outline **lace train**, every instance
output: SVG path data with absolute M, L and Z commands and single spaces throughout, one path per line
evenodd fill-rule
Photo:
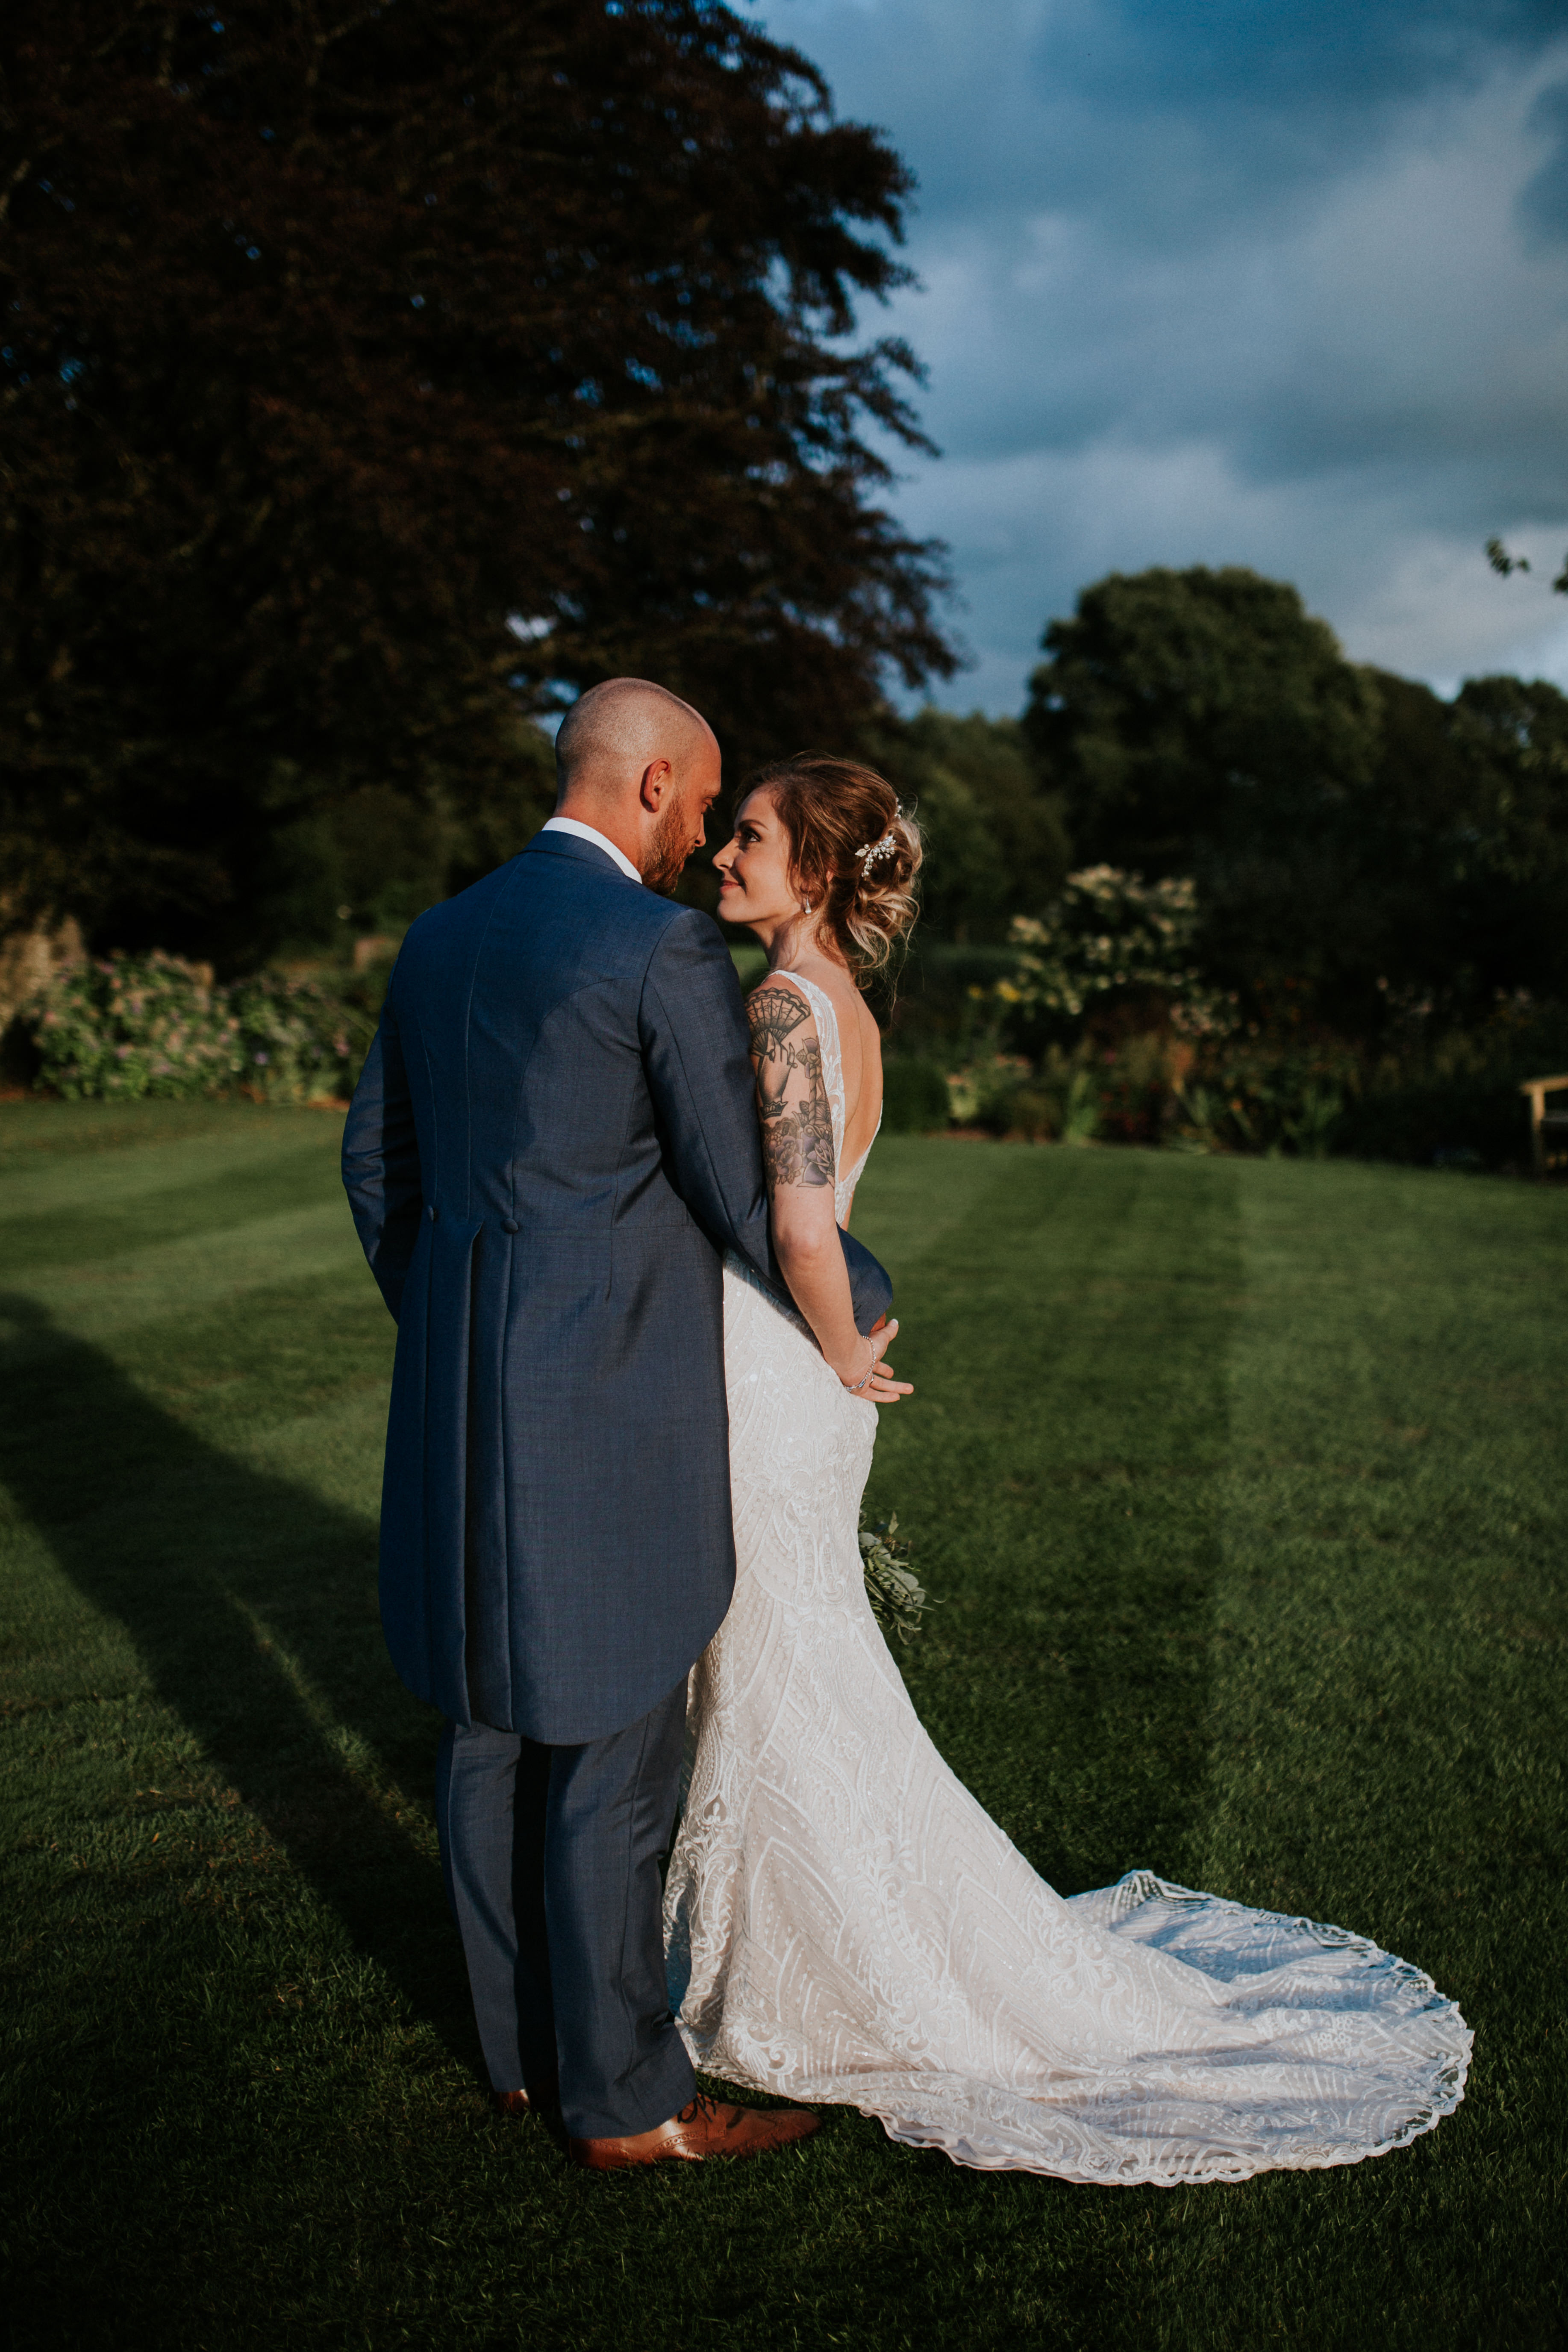
M 1355 2162 L 1409 2141 L 1460 2100 L 1472 2038 L 1458 2011 L 1419 1970 L 1352 1934 L 1240 1906 L 1134 1871 L 1112 1887 L 1065 1900 L 1041 1880 L 944 1764 L 922 1729 L 866 1600 L 855 1529 L 875 1434 L 876 1409 L 844 1391 L 802 1327 L 733 1261 L 725 1272 L 727 1369 L 739 1573 L 731 1612 L 691 1675 L 689 1791 L 666 1891 L 671 2002 L 696 2063 L 730 2082 L 877 2116 L 894 2140 L 938 2148 L 968 2167 L 1027 2169 L 1085 2183 L 1167 2185 Z

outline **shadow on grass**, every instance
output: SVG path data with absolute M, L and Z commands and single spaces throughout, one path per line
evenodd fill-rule
M 376 1780 L 387 1767 L 428 1770 L 435 1746 L 435 1719 L 400 1691 L 381 1652 L 374 1603 L 375 1528 L 310 1490 L 253 1468 L 208 1443 L 150 1400 L 102 1350 L 61 1330 L 30 1298 L 0 1293 L 0 1333 L 11 1401 L 0 1433 L 0 1475 L 81 1595 L 129 1633 L 157 1694 L 198 1740 L 206 1757 L 415 2017 L 434 2027 L 452 2056 L 471 2069 L 478 2062 L 460 1954 L 435 1859 L 336 1751 L 322 1714 L 374 1747 Z

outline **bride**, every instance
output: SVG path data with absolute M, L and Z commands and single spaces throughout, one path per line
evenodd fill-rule
M 879 1035 L 860 991 L 914 919 L 920 837 L 882 778 L 849 761 L 808 756 L 765 770 L 751 790 L 718 865 L 724 919 L 749 928 L 768 951 L 768 971 L 748 1005 L 776 1250 L 800 1315 L 792 1315 L 732 1256 L 725 1266 L 725 1353 L 738 1573 L 731 1609 L 689 1678 L 689 1787 L 667 1884 L 666 1923 L 671 2005 L 693 2060 L 709 2074 L 766 2093 L 858 2107 L 899 2142 L 938 2148 L 963 2166 L 1036 2171 L 1082 2183 L 1172 2184 L 1352 2163 L 1409 2142 L 1459 2103 L 1472 2038 L 1458 2011 L 1418 1969 L 1350 1932 L 1256 1910 L 1132 1870 L 1112 1887 L 1063 1898 L 1040 1878 L 949 1769 L 922 1729 L 866 1599 L 856 1529 L 880 1404 L 909 1394 L 882 1353 L 897 1328 L 858 1336 L 837 1241 L 880 1120 Z

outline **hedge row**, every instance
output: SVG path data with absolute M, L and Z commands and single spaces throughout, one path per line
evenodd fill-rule
M 385 971 L 322 978 L 265 972 L 225 985 L 216 983 L 209 969 L 156 951 L 145 955 L 117 954 L 68 967 L 26 1008 L 20 1024 L 36 1058 L 35 1084 L 68 1098 L 187 1097 L 242 1091 L 267 1100 L 295 1103 L 342 1096 L 351 1090 L 374 1030 Z
M 1194 1150 L 1285 1151 L 1310 1157 L 1333 1152 L 1440 1165 L 1523 1166 L 1529 1134 L 1514 1055 L 1489 1057 L 1479 1045 L 1449 1049 L 1447 1066 L 1372 1060 L 1343 1042 L 1278 1045 L 1252 1038 L 1196 1045 L 1169 1032 L 1049 1049 L 1038 1059 L 994 1051 L 956 1070 L 931 1055 L 892 1049 L 885 1065 L 884 1128 L 896 1134 L 962 1128 L 1037 1140 L 1138 1142 Z M 157 952 L 89 961 L 61 972 L 24 1014 L 39 1086 L 68 1097 L 190 1097 L 239 1091 L 279 1103 L 340 1097 L 351 1091 L 373 1034 L 386 977 L 384 967 L 353 975 L 266 973 L 219 985 L 207 969 Z M 1568 1066 L 1568 1037 L 1554 1066 Z
M 1529 1125 L 1519 1081 L 1534 1068 L 1403 1069 L 1388 1059 L 1367 1066 L 1348 1045 L 1310 1051 L 1248 1042 L 1194 1053 L 1180 1040 L 1154 1035 L 1131 1037 L 1114 1047 L 1053 1051 L 1037 1062 L 1002 1053 L 951 1073 L 931 1057 L 893 1055 L 887 1060 L 884 1126 L 892 1132 L 935 1131 L 950 1127 L 1032 1140 L 1132 1142 L 1199 1151 L 1283 1152 L 1310 1158 L 1338 1154 L 1440 1166 L 1521 1169 L 1529 1163 Z

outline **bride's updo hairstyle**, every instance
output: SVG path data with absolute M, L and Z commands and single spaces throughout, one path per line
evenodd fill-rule
M 793 875 L 805 898 L 822 910 L 822 925 L 860 988 L 868 986 L 914 926 L 919 906 L 912 887 L 922 859 L 921 837 L 913 818 L 902 813 L 892 786 L 873 770 L 852 761 L 822 754 L 805 753 L 764 767 L 748 780 L 744 793 L 762 792 L 769 797 L 790 841 Z

